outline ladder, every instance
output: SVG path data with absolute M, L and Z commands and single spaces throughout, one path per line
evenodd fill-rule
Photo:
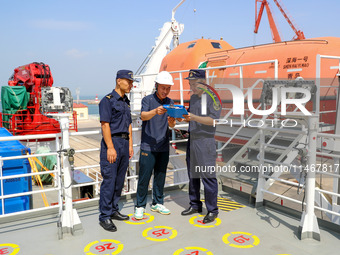
M 307 131 L 304 125 L 300 123 L 293 131 L 292 128 L 285 128 L 282 126 L 268 126 L 268 118 L 266 124 L 258 130 L 254 136 L 225 164 L 236 166 L 236 174 L 238 179 L 244 182 L 252 185 L 251 195 L 255 197 L 257 186 L 260 166 L 267 170 L 265 173 L 275 178 L 277 178 L 288 169 L 295 179 L 300 180 L 300 175 L 292 165 L 296 165 L 294 162 L 300 151 L 306 147 Z M 262 188 L 269 189 L 276 180 L 267 178 Z

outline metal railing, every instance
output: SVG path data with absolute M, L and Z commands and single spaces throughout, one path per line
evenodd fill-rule
M 8 170 L 4 175 L 3 167 L 4 161 L 17 160 L 27 160 L 30 158 L 52 156 L 56 156 L 60 155 L 56 152 L 49 153 L 45 153 L 30 155 L 23 155 L 4 157 L 0 157 L 0 183 L 1 189 L 0 196 L 0 200 L 2 207 L 0 218 L 6 217 L 6 215 L 15 215 L 24 214 L 31 210 L 36 212 L 45 210 L 48 208 L 30 208 L 30 210 L 9 213 L 5 214 L 6 205 L 4 200 L 24 196 L 31 196 L 35 194 L 42 194 L 50 192 L 58 192 L 58 197 L 61 197 L 62 188 L 61 183 L 61 173 L 59 157 L 57 157 L 57 166 L 55 170 L 45 171 L 34 173 L 27 173 L 11 175 L 7 175 Z M 27 178 L 27 182 L 31 182 L 30 177 L 40 176 L 47 174 L 55 174 L 56 185 L 53 187 L 45 189 L 17 193 L 11 192 L 12 194 L 5 195 L 5 189 L 4 185 L 6 180 L 18 178 Z M 44 134 L 40 135 L 14 136 L 0 137 L 0 142 L 13 141 L 33 140 L 38 139 L 54 139 L 56 141 L 60 138 L 60 134 Z M 59 207 L 61 211 L 62 202 L 57 206 L 50 206 L 53 207 Z M 58 151 L 57 147 L 55 151 Z M 58 143 L 56 142 L 56 146 Z
M 271 179 L 298 189 L 304 189 L 308 198 L 306 202 L 295 199 L 287 195 L 276 193 L 263 188 L 258 189 L 260 192 L 256 196 L 257 201 L 263 201 L 263 193 L 285 200 L 305 206 L 306 210 L 302 216 L 302 222 L 308 218 L 307 223 L 303 224 L 306 229 L 313 230 L 313 233 L 317 233 L 319 229 L 315 220 L 313 224 L 313 216 L 315 210 L 326 213 L 330 221 L 336 224 L 340 225 L 340 173 L 339 167 L 340 157 L 340 147 L 338 147 L 340 139 L 340 135 L 336 134 L 323 133 L 319 133 L 319 119 L 322 114 L 332 113 L 336 112 L 336 109 L 324 111 L 320 110 L 321 96 L 320 98 L 321 88 L 331 88 L 335 86 L 321 85 L 321 59 L 334 59 L 339 61 L 339 65 L 332 69 L 340 69 L 340 56 L 334 56 L 316 55 L 316 75 L 315 79 L 317 88 L 314 117 L 308 118 L 308 131 L 309 141 L 306 145 L 308 149 L 308 161 L 306 166 L 302 165 L 298 166 L 301 172 L 306 174 L 305 184 L 297 183 L 266 174 L 261 170 L 259 173 L 258 186 L 263 187 L 264 178 Z M 315 186 L 316 179 L 315 174 L 319 174 L 320 180 L 324 180 L 322 176 L 327 176 L 332 178 L 333 183 L 333 191 L 323 188 L 322 181 L 319 183 L 320 187 Z M 316 144 L 317 139 L 327 138 L 329 143 L 333 144 L 334 148 L 323 148 L 324 144 L 319 141 L 320 146 Z M 262 165 L 269 160 L 264 160 L 264 148 L 261 144 L 260 149 L 261 158 L 260 165 Z M 332 160 L 334 164 L 323 162 L 326 160 Z M 334 173 L 324 170 L 334 169 Z M 332 196 L 330 200 L 326 195 Z M 315 116 L 317 119 L 312 121 Z M 264 139 L 262 139 L 262 144 L 264 143 Z
M 0 127 L 4 127 L 10 131 L 14 135 L 38 134 L 42 134 L 56 133 L 60 132 L 60 129 L 58 121 L 47 117 L 41 114 L 30 114 L 28 110 L 20 110 L 14 113 L 0 113 Z M 73 111 L 70 121 L 69 129 L 74 131 L 78 131 L 77 115 L 77 111 Z
M 315 187 L 315 191 L 316 197 L 325 194 L 332 196 L 332 200 L 330 201 L 323 197 L 322 206 L 314 205 L 314 209 L 325 212 L 329 219 L 334 223 L 340 225 L 340 221 L 334 216 L 339 217 L 340 215 L 340 209 L 337 205 L 338 205 L 338 200 L 340 197 L 339 189 L 340 173 L 339 174 L 340 168 L 339 164 L 340 154 L 340 148 L 336 149 L 330 152 L 321 152 L 322 149 L 319 147 L 315 149 L 316 156 L 321 159 L 327 158 L 333 160 L 333 165 L 328 163 L 319 163 L 315 162 L 311 165 L 312 169 L 307 169 L 315 172 L 316 174 L 329 176 L 329 177 L 333 178 L 333 191 L 331 191 L 317 187 Z M 295 187 L 304 188 L 304 185 L 302 184 L 275 177 L 262 173 L 261 176 L 265 178 L 272 179 L 279 182 Z M 261 189 L 261 192 L 263 192 L 280 198 L 289 201 L 299 204 L 307 204 L 300 201 L 284 195 L 269 191 L 265 189 Z M 340 135 L 321 133 L 317 133 L 317 137 L 322 138 L 320 137 L 331 138 L 335 141 L 340 141 Z M 329 170 L 334 170 L 334 174 L 327 171 Z M 327 167 L 326 171 L 321 168 Z M 326 209 L 327 208 L 332 208 L 332 210 Z
M 62 211 L 63 204 L 60 198 L 56 205 L 49 205 L 48 207 L 36 208 L 32 208 L 18 212 L 5 213 L 6 206 L 5 200 L 22 196 L 31 196 L 36 194 L 40 194 L 54 192 L 58 192 L 57 197 L 62 198 L 63 190 L 62 180 L 63 172 L 61 168 L 60 155 L 61 152 L 57 152 L 59 149 L 59 144 L 60 134 L 44 134 L 42 135 L 13 136 L 5 137 L 0 137 L 0 142 L 13 141 L 36 140 L 45 139 L 54 140 L 56 145 L 54 152 L 28 155 L 22 155 L 7 157 L 0 157 L 0 200 L 2 207 L 0 218 L 3 218 L 8 216 L 25 214 L 33 211 L 36 212 L 43 211 L 49 208 L 59 208 L 59 211 Z M 36 173 L 26 173 L 5 176 L 2 167 L 4 161 L 17 160 L 19 159 L 24 160 L 35 157 L 45 157 L 48 156 L 56 156 L 58 159 L 55 170 L 38 172 Z M 5 194 L 4 182 L 7 180 L 17 178 L 30 178 L 36 176 L 46 175 L 47 174 L 55 174 L 55 187 L 47 188 L 40 190 L 34 190 L 12 194 Z M 98 164 L 82 166 L 75 166 L 73 170 L 80 170 L 94 181 L 78 184 L 72 184 L 72 189 L 88 186 L 95 186 L 95 196 L 91 199 L 73 202 L 73 204 L 85 204 L 88 202 L 95 200 L 99 200 L 100 184 L 102 180 L 101 174 L 99 168 L 99 156 L 98 159 Z M 95 131 L 77 132 L 70 133 L 70 138 L 80 136 L 88 136 L 101 134 L 101 130 L 99 129 Z M 98 148 L 89 148 L 85 149 L 81 149 L 75 150 L 75 156 L 84 153 L 97 152 L 101 149 Z M 169 169 L 168 174 L 171 174 L 178 171 L 186 171 L 186 168 Z M 132 176 L 127 176 L 125 181 L 135 180 L 139 179 L 137 174 Z M 179 140 L 171 140 L 170 143 L 177 143 L 186 142 L 188 139 L 183 139 Z M 136 193 L 136 190 L 127 190 L 122 193 L 124 195 Z M 185 182 L 178 183 L 169 183 L 165 186 L 172 186 L 187 183 Z M 186 154 L 177 154 L 175 155 L 170 155 L 171 158 L 181 157 Z M 134 163 L 138 162 L 138 159 L 131 159 L 129 163 Z M 133 128 L 133 132 L 140 131 L 142 128 Z M 135 148 L 141 145 L 138 143 L 132 144 Z M 181 126 L 185 126 L 185 124 L 181 124 Z

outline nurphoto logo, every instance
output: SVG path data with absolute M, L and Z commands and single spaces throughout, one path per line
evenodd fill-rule
M 262 116 L 267 115 L 274 113 L 277 109 L 280 102 L 281 104 L 281 115 L 287 115 L 286 109 L 287 105 L 295 105 L 303 114 L 307 116 L 312 114 L 305 108 L 304 104 L 311 100 L 311 92 L 307 89 L 299 87 L 272 87 L 272 105 L 270 109 L 260 110 L 255 108 L 253 102 L 253 89 L 248 89 L 248 96 L 247 101 L 248 107 L 251 113 Z M 233 113 L 235 115 L 245 115 L 244 105 L 245 97 L 241 88 L 231 84 L 224 84 L 219 86 L 227 89 L 232 93 Z M 202 115 L 206 115 L 207 110 L 207 102 L 206 98 L 202 98 L 201 103 L 202 111 Z M 305 96 L 301 98 L 288 98 L 287 94 L 288 95 L 299 93 Z M 201 95 L 206 97 L 206 94 Z

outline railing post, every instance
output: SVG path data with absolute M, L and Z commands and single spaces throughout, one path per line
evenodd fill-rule
M 332 211 L 336 211 L 340 209 L 339 208 L 340 202 L 339 203 L 340 197 L 333 195 L 332 198 Z M 339 181 L 340 183 L 340 178 L 334 178 L 333 181 L 333 192 L 339 194 L 340 194 L 340 188 Z M 340 162 L 339 158 L 334 157 L 333 160 L 333 164 L 334 174 L 340 174 L 339 168 L 339 164 Z M 332 219 L 331 217 L 332 222 L 337 224 L 340 225 L 340 217 L 335 215 L 332 215 Z M 335 152 L 335 153 L 339 155 L 339 152 Z M 337 139 L 334 140 L 337 141 Z
M 180 87 L 180 104 L 183 105 L 184 105 L 183 90 L 183 85 L 182 72 L 179 73 Z
M 274 64 L 274 79 L 277 80 L 278 78 L 278 61 L 279 60 L 275 59 Z
M 321 56 L 318 54 L 316 57 L 316 85 L 317 89 L 316 94 L 316 107 L 315 112 L 318 116 L 320 112 L 320 94 L 321 78 Z
M 219 150 L 222 148 L 223 144 L 223 143 L 218 141 L 217 144 L 217 156 L 216 161 L 219 162 L 223 162 L 223 150 Z
M 244 89 L 243 74 L 243 68 L 241 65 L 239 68 L 240 84 L 240 90 L 241 88 L 243 95 L 244 93 Z M 243 122 L 244 120 L 244 114 L 240 116 L 240 121 Z
M 263 176 L 264 172 L 264 166 L 265 146 L 265 132 L 263 128 L 261 128 L 259 129 L 260 135 L 260 147 L 259 168 L 258 181 L 257 185 L 256 198 L 255 207 L 257 208 L 263 206 L 263 194 L 262 189 L 264 188 L 265 180 Z
M 62 156 L 64 175 L 64 190 L 65 206 L 62 215 L 61 219 L 63 231 L 65 233 L 69 233 L 73 234 L 77 231 L 83 229 L 77 212 L 74 208 L 73 210 L 72 191 L 72 181 L 73 169 L 71 169 L 68 156 L 65 155 L 64 151 L 69 151 L 70 147 L 69 140 L 69 118 L 68 114 L 64 114 L 66 115 L 59 116 L 59 121 L 61 129 L 62 135 Z
M 302 217 L 300 222 L 299 231 L 301 234 L 301 239 L 305 239 L 309 238 L 314 239 L 320 241 L 320 231 L 318 225 L 317 219 L 314 211 L 315 201 L 315 178 L 316 158 L 317 136 L 319 121 L 319 115 L 316 114 L 308 117 L 308 127 L 309 131 L 308 148 L 308 152 L 307 173 L 305 194 L 306 196 L 306 205 L 305 209 L 302 214 Z
M 95 188 L 96 190 L 96 195 L 100 194 L 99 193 L 99 184 L 97 183 L 95 187 L 97 188 Z M 97 171 L 96 173 L 96 182 L 100 181 L 99 180 L 99 177 Z
M 57 158 L 57 162 L 56 167 L 58 171 L 55 178 L 56 185 L 58 188 L 58 199 L 59 213 L 58 217 L 59 217 L 57 224 L 58 230 L 58 238 L 61 239 L 63 238 L 62 222 L 61 220 L 63 209 L 63 199 L 62 180 L 61 162 L 61 158 L 58 154 Z M 60 149 L 59 137 L 56 137 L 55 140 L 56 151 L 59 151 Z
M 172 134 L 172 140 L 174 141 L 171 145 L 176 151 L 177 149 L 177 145 L 175 141 L 176 139 L 176 134 L 175 129 L 173 129 L 171 130 Z
M 4 190 L 3 181 L 2 176 L 3 178 L 3 173 L 2 169 L 3 163 L 1 155 L 0 158 L 0 171 L 1 183 L 0 181 L 1 186 L 1 190 L 0 195 L 3 196 L 4 194 Z M 1 199 L 2 209 L 2 213 L 0 214 L 4 215 L 5 214 L 4 209 L 5 209 L 4 204 L 4 199 Z
M 338 88 L 336 99 L 336 114 L 335 129 L 334 134 L 339 136 L 340 132 L 340 89 Z M 336 193 L 340 193 L 340 178 L 336 179 L 337 178 L 334 178 L 333 183 L 333 191 Z M 332 207 L 333 209 L 337 208 L 340 204 L 340 197 L 337 197 L 333 196 L 332 201 Z M 340 174 L 339 169 L 339 165 L 340 161 L 339 158 L 334 158 L 333 166 L 337 174 Z M 338 221 L 340 224 L 340 219 L 334 215 L 332 217 L 332 221 Z M 335 139 L 335 143 L 339 145 L 340 139 Z M 335 154 L 340 154 L 340 152 L 336 150 Z M 340 58 L 339 60 L 339 69 L 340 67 Z M 340 68 L 339 71 L 340 73 Z

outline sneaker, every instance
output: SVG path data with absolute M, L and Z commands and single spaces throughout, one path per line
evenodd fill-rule
M 134 218 L 138 220 L 139 220 L 143 219 L 144 215 L 144 208 L 142 207 L 136 207 L 135 209 Z
M 155 204 L 157 205 L 152 205 L 151 207 L 151 211 L 158 212 L 162 214 L 167 215 L 171 213 L 169 209 L 167 209 L 164 205 L 160 204 Z

